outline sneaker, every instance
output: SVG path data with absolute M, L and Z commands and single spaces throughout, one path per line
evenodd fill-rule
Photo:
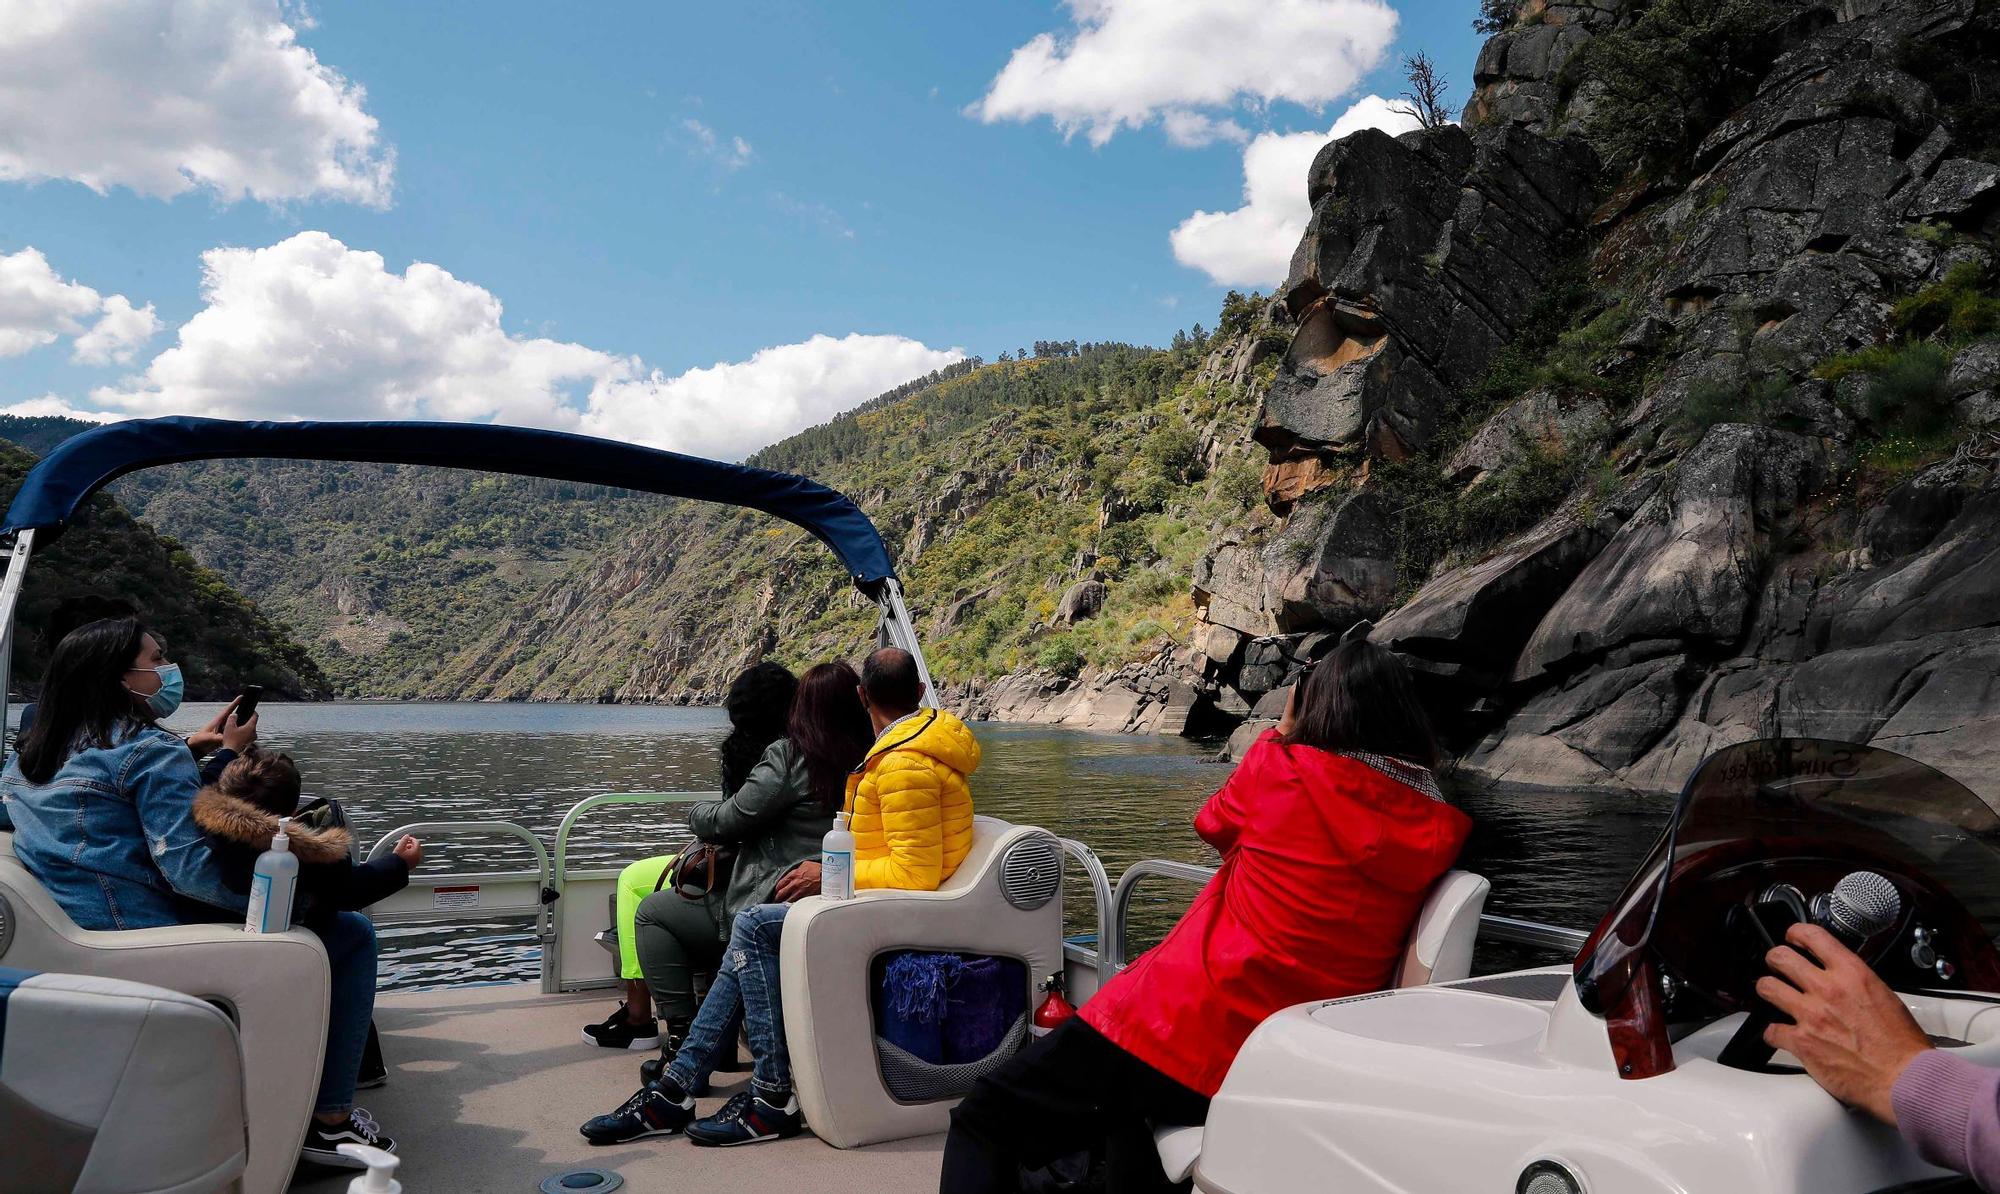
M 664 1078 L 643 1088 L 612 1113 L 595 1117 L 582 1124 L 579 1132 L 593 1145 L 619 1144 L 651 1136 L 676 1134 L 684 1130 L 695 1119 L 695 1102 L 670 1078 Z
M 713 1147 L 730 1147 L 798 1136 L 804 1129 L 804 1122 L 796 1098 L 788 1093 L 780 1106 L 762 1097 L 743 1092 L 732 1097 L 717 1114 L 691 1123 L 685 1129 L 691 1144 Z
M 316 1119 L 312 1120 L 301 1149 L 301 1159 L 323 1165 L 353 1169 L 366 1168 L 361 1163 L 339 1152 L 337 1147 L 342 1144 L 359 1144 L 394 1153 L 397 1147 L 394 1140 L 382 1134 L 378 1124 L 366 1110 L 358 1107 L 351 1109 L 347 1122 L 329 1127 Z
M 601 1047 L 637 1051 L 657 1050 L 660 1043 L 657 1019 L 649 1019 L 642 1024 L 634 1025 L 626 1017 L 626 1005 L 622 1002 L 616 1011 L 600 1023 L 589 1025 L 582 1030 L 585 1043 Z
M 356 1090 L 376 1089 L 387 1085 L 388 1076 L 376 1029 L 371 1023 L 357 1077 Z
M 650 1085 L 660 1080 L 665 1073 L 670 1062 L 668 1056 L 664 1054 L 642 1062 L 640 1072 L 641 1086 Z M 708 1096 L 711 1092 L 711 1085 L 706 1080 L 686 1090 L 689 1095 L 698 1099 Z

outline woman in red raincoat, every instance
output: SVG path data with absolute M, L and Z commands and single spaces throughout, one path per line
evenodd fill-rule
M 1256 740 L 1232 775 L 1196 816 L 1195 831 L 1222 854 L 1221 867 L 1166 939 L 1103 987 L 1072 1019 L 981 1082 L 954 1113 L 940 1178 L 943 1194 L 1018 1190 L 1021 1172 L 1088 1148 L 1103 1148 L 1112 1194 L 1169 1188 L 1150 1140 L 1152 1127 L 1200 1121 L 1241 1045 L 1260 1021 L 1288 1005 L 1379 990 L 1389 983 L 1429 888 L 1454 863 L 1472 823 L 1442 799 L 1431 773 L 1438 747 L 1404 664 L 1383 648 L 1358 640 L 1342 644 L 1294 687 L 1282 722 Z

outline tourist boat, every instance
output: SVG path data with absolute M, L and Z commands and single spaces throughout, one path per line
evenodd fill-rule
M 1962 785 L 1902 756 L 1850 744 L 1786 739 L 1723 749 L 1693 775 L 1655 849 L 1594 934 L 1485 914 L 1486 880 L 1452 871 L 1426 899 L 1392 990 L 1282 1010 L 1252 1034 L 1202 1126 L 1160 1133 L 1162 1163 L 1205 1194 L 1509 1190 L 1522 1194 L 1627 1191 L 1841 1192 L 1968 1189 L 1916 1159 L 1895 1134 L 1844 1110 L 1785 1059 L 1756 1048 L 1751 990 L 1764 942 L 1790 918 L 1813 916 L 1847 930 L 1939 1041 L 2000 1064 L 2000 968 L 1992 942 L 2000 817 Z M 870 997 L 872 960 L 895 949 L 947 949 L 1019 958 L 1031 978 L 1061 972 L 1078 1003 L 1125 964 L 1133 892 L 1148 879 L 1206 882 L 1210 869 L 1157 859 L 1134 864 L 1114 884 L 1088 844 L 981 816 L 969 858 L 939 892 L 870 891 L 849 902 L 803 901 L 787 922 L 782 951 L 784 1012 L 798 1094 L 814 1134 L 749 1150 L 704 1150 L 661 1139 L 593 1151 L 575 1125 L 628 1095 L 637 1071 L 631 1054 L 577 1048 L 575 1031 L 614 983 L 613 871 L 571 865 L 577 825 L 716 793 L 606 793 L 577 802 L 549 841 L 510 821 L 398 825 L 371 847 L 378 856 L 406 831 L 434 839 L 513 839 L 533 857 L 532 867 L 484 873 L 421 874 L 370 913 L 382 926 L 525 917 L 540 942 L 540 984 L 387 994 L 376 1008 L 394 1078 L 369 1099 L 401 1140 L 410 1194 L 465 1190 L 768 1189 L 786 1182 L 890 1194 L 936 1190 L 941 1137 L 952 1102 L 1026 1035 L 1025 1019 L 992 1058 L 956 1066 L 928 1066 L 877 1037 Z M 42 972 L 0 1002 L 0 1189 L 343 1190 L 351 1173 L 293 1173 L 323 1048 L 327 961 L 309 932 L 254 936 L 216 925 L 101 933 L 78 929 L 12 855 L 0 832 L 0 968 Z M 112 424 L 65 441 L 28 475 L 0 530 L 12 543 L 0 598 L 0 695 L 11 653 L 13 615 L 30 558 L 99 487 L 132 470 L 191 459 L 267 457 L 438 465 L 550 477 L 753 507 L 803 527 L 832 549 L 880 612 L 879 637 L 924 658 L 886 550 L 867 517 L 845 497 L 804 478 L 571 435 L 487 425 L 233 422 L 172 418 Z M 1569 962 L 1473 978 L 1476 940 L 1542 949 Z

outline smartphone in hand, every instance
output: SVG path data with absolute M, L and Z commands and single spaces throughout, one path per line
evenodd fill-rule
M 246 684 L 243 688 L 233 715 L 235 722 L 239 725 L 245 724 L 256 712 L 258 703 L 264 690 L 260 685 Z

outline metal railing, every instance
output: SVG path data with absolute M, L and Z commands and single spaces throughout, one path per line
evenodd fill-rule
M 579 870 L 570 867 L 570 845 L 576 824 L 587 812 L 610 805 L 631 804 L 669 805 L 694 803 L 719 798 L 719 793 L 605 793 L 583 799 L 569 809 L 558 827 L 553 856 L 540 838 L 529 829 L 510 821 L 425 821 L 398 826 L 376 840 L 365 857 L 380 858 L 406 833 L 432 840 L 485 836 L 511 839 L 526 845 L 535 856 L 532 870 L 412 874 L 408 887 L 371 908 L 368 915 L 378 924 L 414 924 L 525 915 L 534 917 L 534 933 L 541 950 L 541 986 L 545 994 L 616 982 L 615 973 L 602 979 L 565 981 L 563 943 L 567 918 L 590 915 L 565 905 L 561 897 L 575 884 L 612 882 L 623 867 Z
M 530 831 L 513 821 L 415 822 L 396 827 L 380 837 L 365 855 L 370 861 L 385 856 L 406 833 L 431 838 L 498 836 L 523 842 L 534 852 L 535 871 L 431 873 L 411 874 L 407 887 L 372 906 L 368 915 L 376 925 L 413 924 L 455 920 L 488 919 L 498 916 L 533 915 L 535 922 L 535 935 L 545 955 L 557 947 L 559 939 L 550 858 L 542 842 Z
M 1109 935 L 1100 943 L 1100 954 L 1108 958 L 1111 974 L 1122 970 L 1128 962 L 1128 919 L 1132 895 L 1141 880 L 1148 876 L 1161 876 L 1181 879 L 1199 885 L 1206 884 L 1216 872 L 1217 868 L 1163 859 L 1147 859 L 1134 863 L 1121 875 L 1113 896 Z
M 1114 897 L 1107 871 L 1094 851 L 1080 841 L 1060 837 L 1056 840 L 1064 852 L 1081 864 L 1092 887 L 1097 922 L 1096 945 L 1094 949 L 1065 941 L 1065 956 L 1093 963 L 1100 983 L 1109 981 L 1118 971 L 1106 946 L 1109 935 Z
M 1151 875 L 1174 878 L 1205 885 L 1218 868 L 1162 859 L 1148 859 L 1133 864 L 1121 876 L 1111 899 L 1110 932 L 1099 941 L 1100 972 L 1115 973 L 1129 962 L 1128 924 L 1132 896 L 1141 880 Z M 1479 939 L 1553 950 L 1572 956 L 1581 950 L 1589 935 L 1579 930 L 1490 913 L 1481 916 Z
M 683 805 L 721 799 L 721 792 L 643 792 L 639 793 L 605 793 L 585 798 L 571 807 L 559 825 L 555 839 L 553 887 L 558 904 L 575 882 L 614 880 L 622 867 L 572 873 L 569 864 L 570 842 L 576 825 L 587 812 L 614 805 Z M 562 944 L 565 934 L 559 930 L 544 950 L 542 961 L 542 989 L 546 994 L 615 984 L 616 973 L 604 980 L 573 979 L 565 974 Z M 572 917 L 587 917 L 589 913 L 572 905 L 558 906 L 556 916 L 566 923 Z
M 533 915 L 541 948 L 541 987 L 547 994 L 615 983 L 615 977 L 572 978 L 564 975 L 563 939 L 566 927 L 581 927 L 590 910 L 565 906 L 563 899 L 574 883 L 602 884 L 614 880 L 622 867 L 571 870 L 570 847 L 577 823 L 591 811 L 615 805 L 681 805 L 719 799 L 719 792 L 600 793 L 575 803 L 558 824 L 553 857 L 533 832 L 511 821 L 417 822 L 400 826 L 379 837 L 366 856 L 380 858 L 406 833 L 433 839 L 483 835 L 510 838 L 525 843 L 534 852 L 535 868 L 531 871 L 412 875 L 409 888 L 370 910 L 377 924 L 413 924 L 433 921 L 488 919 L 497 915 Z M 1095 949 L 1076 941 L 1065 941 L 1065 957 L 1094 966 L 1100 984 L 1108 981 L 1130 962 L 1129 923 L 1134 892 L 1146 877 L 1165 877 L 1205 885 L 1217 868 L 1167 859 L 1145 859 L 1128 866 L 1114 886 L 1094 850 L 1076 839 L 1056 838 L 1064 853 L 1081 866 L 1084 877 L 1089 881 L 1098 928 Z M 1481 916 L 1480 939 L 1575 954 L 1587 940 L 1586 932 L 1492 913 Z M 579 919 L 579 926 L 567 926 L 571 916 Z

